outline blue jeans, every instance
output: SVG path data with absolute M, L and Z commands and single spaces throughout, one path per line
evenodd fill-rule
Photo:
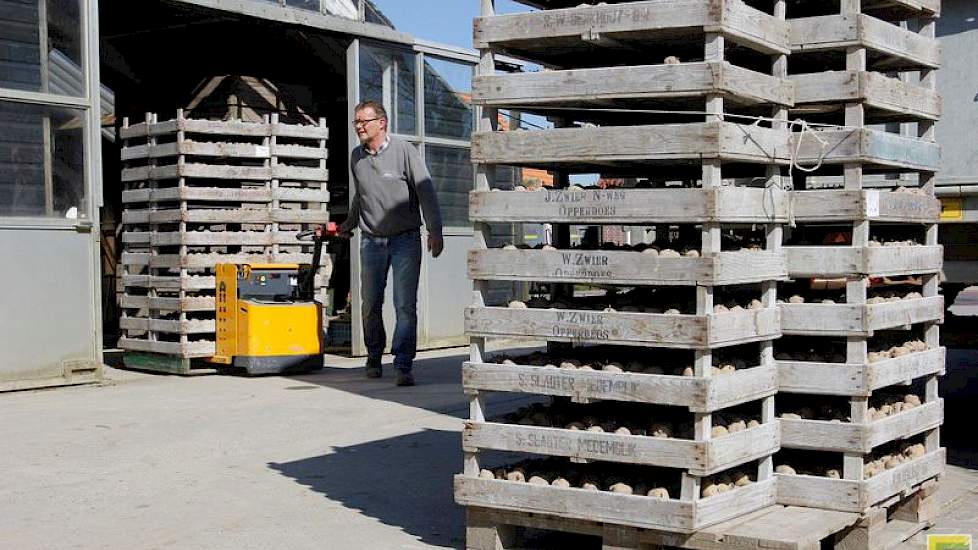
M 362 318 L 364 338 L 368 353 L 368 360 L 379 365 L 386 342 L 386 335 L 382 313 L 388 270 L 393 270 L 393 297 L 396 316 L 396 323 L 392 346 L 395 367 L 407 373 L 411 370 L 416 353 L 417 337 L 417 296 L 422 252 L 420 230 L 416 229 L 390 237 L 380 237 L 362 233 L 360 244 Z

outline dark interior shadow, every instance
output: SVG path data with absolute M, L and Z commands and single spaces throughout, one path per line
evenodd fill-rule
M 941 430 L 942 444 L 948 449 L 948 462 L 953 465 L 974 469 L 978 469 L 978 443 L 975 439 L 974 422 L 976 418 L 975 407 L 978 402 L 978 376 L 975 371 L 978 366 L 978 349 L 960 349 L 948 348 L 946 374 L 940 381 L 940 395 L 945 399 L 945 422 Z
M 421 432 L 345 447 L 335 447 L 332 453 L 285 463 L 269 463 L 270 468 L 348 508 L 356 510 L 385 524 L 398 527 L 428 544 L 464 549 L 464 510 L 454 503 L 452 477 L 462 469 L 460 433 L 427 429 Z

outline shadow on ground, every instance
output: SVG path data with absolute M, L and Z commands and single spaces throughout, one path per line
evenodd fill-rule
M 427 544 L 459 548 L 464 546 L 464 511 L 454 504 L 452 477 L 462 469 L 460 433 L 426 429 L 417 433 L 345 447 L 334 448 L 332 453 L 286 463 L 270 463 L 270 468 L 348 508 L 356 510 L 385 524 L 399 527 Z

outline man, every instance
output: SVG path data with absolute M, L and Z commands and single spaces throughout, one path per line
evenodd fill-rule
M 436 259 L 443 250 L 442 223 L 437 199 L 431 178 L 416 148 L 411 144 L 388 134 L 388 117 L 383 105 L 374 101 L 365 101 L 356 106 L 353 123 L 361 144 L 352 151 L 353 197 L 349 218 L 341 225 L 340 233 L 348 238 L 357 226 L 361 232 L 360 255 L 361 271 L 362 323 L 365 342 L 368 352 L 366 374 L 367 378 L 380 378 L 382 374 L 381 360 L 386 341 L 382 312 L 388 271 L 393 269 L 393 296 L 396 315 L 396 324 L 392 347 L 398 387 L 415 385 L 412 368 L 416 352 L 417 314 L 417 294 L 422 253 L 420 231 L 422 213 L 429 234 L 427 248 Z

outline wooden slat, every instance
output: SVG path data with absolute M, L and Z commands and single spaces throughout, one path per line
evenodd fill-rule
M 813 137 L 804 132 L 793 135 L 792 142 L 802 142 L 797 147 L 797 160 L 804 166 L 816 165 L 820 160 L 823 165 L 849 164 L 856 163 L 889 168 L 932 171 L 938 170 L 940 161 L 940 146 L 936 143 L 871 129 L 819 130 L 816 136 L 826 143 L 825 147 Z
M 325 210 L 305 209 L 213 209 L 187 210 L 176 209 L 164 210 L 140 210 L 124 210 L 123 215 L 123 224 L 134 224 L 176 223 L 181 222 L 204 224 L 229 224 L 290 223 L 325 223 L 328 214 Z
M 307 264 L 311 263 L 311 254 L 286 254 L 264 253 L 228 254 L 220 253 L 204 253 L 183 255 L 175 254 L 159 254 L 131 253 L 123 252 L 122 259 L 122 265 L 142 265 L 154 268 L 181 268 L 194 269 L 213 268 L 220 263 L 276 263 Z
M 620 67 L 611 67 L 513 74 L 482 75 L 473 78 L 473 103 L 479 105 L 512 108 L 539 106 L 607 106 L 607 101 L 629 99 L 671 99 L 687 97 L 702 97 L 708 94 L 716 94 L 735 104 L 774 103 L 784 105 L 793 105 L 793 90 L 790 84 L 781 79 L 732 65 L 726 62 L 697 62 L 674 65 L 651 65 Z
M 790 23 L 790 40 L 793 53 L 809 51 L 839 50 L 862 47 L 902 60 L 907 67 L 939 68 L 940 62 L 940 49 L 937 41 L 903 29 L 898 26 L 864 14 L 843 14 L 792 19 Z
M 790 78 L 795 85 L 795 101 L 797 105 L 824 103 L 836 103 L 860 101 L 868 107 L 879 109 L 892 114 L 904 115 L 927 120 L 938 120 L 943 105 L 940 97 L 935 91 L 874 72 L 866 71 L 826 71 L 824 72 L 795 75 Z
M 780 419 L 782 429 L 781 446 L 785 448 L 840 452 L 868 453 L 878 446 L 888 442 L 907 438 L 940 426 L 943 421 L 943 399 L 911 409 L 868 423 L 834 422 L 816 420 L 794 419 Z
M 855 396 L 870 396 L 874 390 L 910 380 L 914 380 L 930 374 L 940 373 L 944 370 L 946 353 L 945 348 L 938 348 L 869 364 L 821 363 L 798 361 L 777 361 L 779 391 L 790 393 Z
M 159 144 L 148 144 L 123 147 L 121 153 L 121 160 L 126 161 L 138 159 L 155 159 L 173 157 L 181 155 L 228 158 L 253 159 L 270 159 L 270 150 L 268 146 L 244 143 L 198 142 L 186 140 L 184 141 Z
M 645 223 L 662 222 L 685 223 L 719 222 L 734 223 L 782 223 L 788 221 L 788 194 L 781 190 L 738 187 L 725 187 L 712 189 L 641 189 L 543 190 L 531 192 L 507 191 L 470 191 L 470 218 L 475 221 L 500 222 L 514 222 L 527 221 L 577 223 Z
M 637 346 L 653 344 L 660 347 L 683 348 L 700 348 L 725 346 L 772 339 L 780 336 L 780 318 L 778 309 L 774 308 L 698 316 L 545 309 L 520 309 L 500 307 L 471 307 L 465 309 L 465 329 L 467 334 L 474 336 L 543 339 L 555 341 L 600 343 Z
M 466 362 L 463 366 L 462 376 L 463 386 L 468 393 L 483 391 L 515 392 L 570 397 L 576 401 L 603 400 L 662 404 L 687 407 L 693 412 L 709 412 L 774 395 L 777 387 L 776 366 L 763 366 L 740 370 L 734 373 L 708 378 L 594 371 L 544 369 L 532 366 Z
M 199 275 L 182 277 L 178 276 L 126 275 L 122 275 L 122 283 L 124 287 L 131 287 L 154 288 L 162 290 L 172 290 L 197 291 L 214 289 L 216 285 L 214 276 L 203 276 Z
M 802 475 L 776 474 L 777 482 L 778 503 L 788 505 L 805 506 L 860 513 L 864 512 L 873 505 L 912 489 L 916 486 L 943 473 L 946 459 L 946 449 L 939 449 L 921 458 L 904 464 L 862 481 L 839 479 Z
M 262 187 L 233 189 L 202 187 L 178 187 L 151 189 L 124 190 L 122 196 L 123 203 L 163 202 L 172 201 L 198 201 L 266 203 L 275 200 L 290 202 L 329 203 L 329 193 L 325 186 L 321 188 L 308 188 L 280 187 L 273 189 Z
M 712 159 L 734 161 L 786 164 L 788 159 L 790 132 L 727 122 L 696 123 L 631 126 L 627 128 L 629 140 L 620 140 L 623 129 L 614 127 L 585 127 L 527 131 L 489 132 L 474 133 L 472 139 L 472 161 L 483 164 L 550 165 L 619 162 L 647 162 Z
M 120 129 L 120 138 L 125 139 L 173 134 L 179 131 L 194 134 L 204 134 L 230 136 L 248 136 L 252 137 L 275 136 L 315 139 L 329 139 L 329 128 L 324 126 L 300 125 L 277 123 L 256 123 L 240 121 L 222 121 L 195 119 L 173 119 L 156 123 L 137 123 Z
M 906 223 L 938 223 L 941 207 L 939 200 L 931 196 L 891 191 L 830 189 L 797 191 L 790 194 L 794 218 L 799 222 L 834 221 L 860 221 L 864 220 Z
M 924 322 L 943 320 L 944 310 L 943 296 L 936 296 L 865 305 L 859 304 L 780 304 L 782 315 L 782 330 L 783 334 L 821 336 L 848 336 L 871 335 L 874 331 L 901 327 Z
M 877 276 L 890 276 L 935 273 L 940 272 L 943 261 L 943 247 L 937 246 L 866 247 L 785 246 L 785 251 L 788 272 L 790 276 L 872 275 Z
M 129 309 L 142 309 L 146 308 L 167 311 L 181 311 L 185 312 L 208 311 L 214 311 L 215 307 L 215 299 L 211 297 L 160 298 L 154 298 L 146 296 L 132 296 L 124 294 L 121 301 L 121 307 Z
M 177 245 L 192 246 L 230 246 L 234 245 L 249 246 L 270 246 L 274 244 L 300 244 L 296 237 L 298 232 L 281 231 L 273 232 L 199 231 L 184 232 L 123 232 L 123 242 L 130 243 L 148 243 L 152 246 L 173 246 Z
M 695 30 L 720 33 L 736 42 L 767 53 L 788 54 L 788 27 L 784 21 L 749 7 L 739 0 L 715 0 L 710 3 L 668 0 L 651 0 L 610 5 L 591 5 L 565 9 L 475 18 L 473 46 L 477 49 L 490 49 L 519 56 L 525 53 L 560 48 L 562 52 L 586 51 L 588 44 L 581 36 L 599 36 L 613 39 L 651 40 L 664 31 Z
M 272 123 L 270 129 L 270 135 L 284 137 L 324 140 L 329 139 L 329 130 L 327 126 L 300 125 L 280 123 Z
M 188 163 L 180 165 L 148 166 L 129 168 L 124 168 L 122 172 L 121 181 L 126 182 L 161 180 L 181 178 L 195 178 L 262 181 L 274 179 L 306 181 L 328 181 L 328 169 L 299 167 L 283 165 L 263 167 L 250 167 Z
M 216 349 L 215 342 L 205 341 L 191 342 L 186 344 L 182 344 L 178 342 L 165 342 L 123 337 L 119 339 L 119 347 L 128 351 L 135 351 L 157 353 L 176 356 L 184 358 L 204 358 L 214 356 Z
M 190 334 L 215 333 L 215 320 L 189 320 L 185 321 L 142 318 L 123 316 L 119 320 L 120 324 L 120 328 L 128 330 L 139 330 L 177 334 Z
M 787 276 L 782 255 L 777 253 L 754 251 L 720 253 L 717 257 L 679 258 L 664 258 L 631 251 L 591 251 L 563 250 L 559 251 L 490 249 L 469 251 L 468 270 L 470 279 L 500 280 L 657 285 L 705 285 L 738 284 L 771 280 L 785 280 Z
M 709 475 L 774 453 L 779 447 L 779 426 L 777 422 L 771 422 L 752 428 L 707 441 L 600 433 L 553 428 L 468 421 L 462 435 L 463 448 L 473 452 L 483 449 L 518 452 L 583 459 L 687 469 L 698 475 Z

